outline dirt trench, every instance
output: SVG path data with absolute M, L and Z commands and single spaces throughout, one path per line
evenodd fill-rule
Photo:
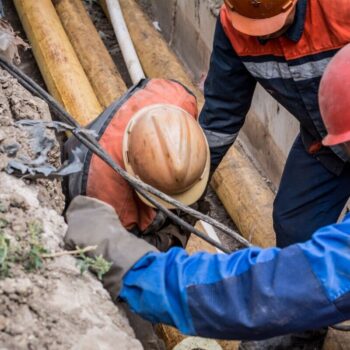
M 116 343 L 118 349 L 142 349 L 141 344 L 136 339 L 125 315 L 112 301 L 100 282 L 88 272 L 81 276 L 75 260 L 72 255 L 40 260 L 36 254 L 36 250 L 50 254 L 62 251 L 66 225 L 61 214 L 64 206 L 64 198 L 59 180 L 35 180 L 21 179 L 9 174 L 5 171 L 9 160 L 24 158 L 33 159 L 37 157 L 35 143 L 31 135 L 31 129 L 15 124 L 24 119 L 51 121 L 51 117 L 47 105 L 41 100 L 33 96 L 23 88 L 6 72 L 0 69 L 0 348 L 9 350 L 40 349 L 116 349 Z M 45 128 L 45 140 L 51 140 L 52 148 L 48 154 L 49 162 L 57 167 L 60 162 L 60 149 L 53 132 Z

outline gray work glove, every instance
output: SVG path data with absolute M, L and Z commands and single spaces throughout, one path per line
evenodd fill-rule
M 150 252 L 156 252 L 157 249 L 143 240 L 136 237 L 127 231 L 122 225 L 113 207 L 99 200 L 88 197 L 78 196 L 71 203 L 66 214 L 68 229 L 65 238 L 65 242 L 68 248 L 74 249 L 78 246 L 80 248 L 97 245 L 97 249 L 86 254 L 91 257 L 96 257 L 101 255 L 109 262 L 113 264 L 110 269 L 103 277 L 103 282 L 104 286 L 110 293 L 114 301 L 117 297 L 121 287 L 122 278 L 135 263 L 146 254 Z

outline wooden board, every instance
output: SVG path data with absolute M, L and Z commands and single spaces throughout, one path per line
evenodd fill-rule
M 192 234 L 187 244 L 187 245 L 186 249 L 189 254 L 193 254 L 202 251 L 206 252 L 213 253 L 213 254 L 221 252 L 221 251 L 201 239 L 193 234 Z M 216 233 L 214 228 L 209 224 L 206 223 L 202 221 L 198 221 L 195 227 L 199 230 L 206 234 L 206 235 L 220 243 L 220 241 Z
M 67 36 L 58 17 L 54 7 L 50 0 L 13 0 L 22 24 L 33 49 L 33 52 L 47 87 L 49 91 L 78 122 L 85 125 L 96 117 L 102 110 L 101 106 Z
M 101 105 L 106 108 L 113 102 L 118 99 L 126 92 L 127 88 L 119 73 L 117 68 L 113 60 L 100 37 L 85 8 L 81 0 L 54 0 L 55 7 L 65 30 L 71 42 L 89 80 L 98 99 Z

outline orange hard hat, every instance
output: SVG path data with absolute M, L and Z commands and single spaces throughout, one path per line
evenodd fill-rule
M 323 140 L 323 144 L 327 146 L 331 146 L 350 141 L 350 44 L 348 44 L 335 55 L 327 67 L 321 80 L 319 91 L 319 104 L 322 117 L 328 134 Z
M 135 114 L 127 126 L 123 140 L 123 155 L 125 168 L 131 174 L 139 178 L 146 183 L 165 193 L 187 205 L 193 204 L 201 197 L 205 190 L 209 179 L 210 159 L 210 153 L 206 138 L 199 124 L 188 112 L 174 105 L 159 104 L 146 107 Z M 168 208 L 172 208 L 172 206 L 156 198 L 160 202 Z M 147 200 L 140 196 L 146 204 L 151 205 Z
M 266 36 L 277 32 L 283 28 L 290 14 L 294 8 L 298 0 L 224 0 L 226 6 L 228 10 L 233 27 L 242 33 L 252 36 Z

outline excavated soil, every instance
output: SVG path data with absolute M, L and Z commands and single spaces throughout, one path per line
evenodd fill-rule
M 6 165 L 10 159 L 24 157 L 33 159 L 37 156 L 33 150 L 33 141 L 27 128 L 18 126 L 16 122 L 25 119 L 35 119 L 50 120 L 50 114 L 46 104 L 26 91 L 6 72 L 0 70 L 0 238 L 6 238 L 8 250 L 7 261 L 9 270 L 7 278 L 4 267 L 4 245 L 0 245 L 0 349 L 42 349 L 142 349 L 141 344 L 136 340 L 125 316 L 113 303 L 99 281 L 91 273 L 80 274 L 74 258 L 68 255 L 56 258 L 44 259 L 42 267 L 35 271 L 29 271 L 24 258 L 28 255 L 34 235 L 39 243 L 48 253 L 59 252 L 63 250 L 62 240 L 66 230 L 66 225 L 61 215 L 64 205 L 64 199 L 59 181 L 20 179 L 6 173 Z M 60 163 L 59 145 L 56 141 L 49 154 L 49 162 L 56 166 Z M 46 131 L 46 138 L 56 139 L 53 131 Z

